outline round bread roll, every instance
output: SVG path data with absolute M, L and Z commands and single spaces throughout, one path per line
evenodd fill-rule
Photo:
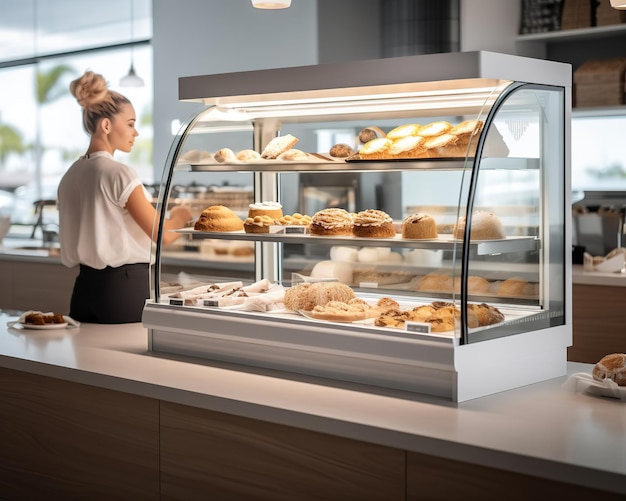
M 592 370 L 592 376 L 595 380 L 602 381 L 609 379 L 613 381 L 620 386 L 626 386 L 626 354 L 622 353 L 614 353 L 605 356 L 598 362 L 595 365 Z
M 331 260 L 335 261 L 352 262 L 356 262 L 358 259 L 358 248 L 353 247 L 341 246 L 333 246 L 330 250 L 330 254 Z
M 477 210 L 472 214 L 471 223 L 470 240 L 494 240 L 506 238 L 502 224 L 499 218 L 494 214 L 485 211 Z M 461 216 L 458 220 L 454 228 L 454 238 L 459 239 L 464 239 L 466 217 Z
M 285 307 L 293 311 L 297 311 L 301 310 L 308 311 L 312 310 L 317 306 L 324 306 L 330 301 L 340 301 L 347 302 L 356 297 L 353 290 L 347 285 L 337 282 L 319 282 L 315 283 L 305 283 L 296 285 L 286 289 L 284 299 Z
M 345 158 L 350 156 L 356 153 L 356 151 L 352 149 L 349 145 L 345 144 L 337 144 L 332 146 L 329 152 L 330 156 L 340 158 Z
M 376 126 L 370 126 L 361 130 L 359 134 L 359 143 L 364 144 L 378 138 L 384 138 L 386 135 L 383 130 Z
M 407 239 L 434 239 L 438 238 L 437 226 L 434 218 L 428 214 L 420 213 L 415 213 L 405 218 L 402 223 L 401 237 Z
M 237 157 L 231 149 L 227 148 L 222 148 L 215 153 L 214 157 L 217 162 L 224 163 L 233 162 L 237 161 Z
M 194 229 L 199 231 L 216 232 L 226 232 L 239 231 L 243 229 L 243 221 L 230 209 L 222 205 L 214 205 L 203 210 L 200 216 L 194 225 Z
M 505 319 L 504 315 L 495 307 L 482 302 L 481 304 L 467 304 L 468 312 L 468 316 L 471 312 L 478 320 L 478 326 L 484 326 L 493 325 L 504 321 Z
M 521 278 L 516 277 L 512 277 L 503 281 L 497 288 L 497 293 L 499 296 L 512 297 L 522 297 L 532 295 L 528 293 L 529 291 L 529 283 L 525 280 Z
M 383 211 L 375 209 L 368 209 L 357 213 L 353 220 L 352 232 L 354 236 L 364 238 L 393 238 L 396 234 L 392 219 L 388 214 Z
M 317 212 L 311 217 L 310 231 L 312 235 L 352 235 L 353 218 L 351 214 L 344 209 L 338 208 L 328 208 Z
M 213 156 L 208 151 L 202 150 L 192 149 L 187 152 L 181 157 L 180 161 L 188 163 L 195 164 L 206 162 L 209 162 L 213 160 Z
M 275 220 L 280 218 L 283 216 L 282 207 L 281 203 L 270 201 L 264 201 L 255 203 L 249 205 L 248 216 L 249 217 L 261 216 L 265 215 L 270 217 Z

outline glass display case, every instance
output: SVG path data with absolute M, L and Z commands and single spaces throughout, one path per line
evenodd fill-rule
M 143 318 L 151 350 L 195 356 L 375 386 L 430 394 L 461 401 L 566 374 L 567 347 L 571 344 L 570 130 L 571 68 L 566 64 L 486 52 L 440 54 L 180 78 L 179 99 L 204 102 L 204 108 L 183 125 L 171 147 L 158 197 L 156 226 L 159 233 L 152 262 L 152 298 L 146 302 Z M 170 207 L 187 203 L 195 217 L 174 245 L 161 244 L 162 222 Z M 181 198 L 181 187 L 191 187 L 203 197 Z M 194 263 L 194 273 L 183 272 L 183 262 Z

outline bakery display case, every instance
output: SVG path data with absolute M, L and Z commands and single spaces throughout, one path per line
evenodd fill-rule
M 569 165 L 571 66 L 562 63 L 484 52 L 430 55 L 180 78 L 179 99 L 204 103 L 204 107 L 182 126 L 170 149 L 157 203 L 158 237 L 151 272 L 152 297 L 146 303 L 143 318 L 152 351 L 189 355 L 379 387 L 424 393 L 461 401 L 565 374 L 567 348 L 571 343 L 571 223 Z M 195 274 L 165 272 L 162 262 L 167 250 L 160 242 L 163 220 L 172 206 L 187 202 L 177 196 L 177 185 L 228 191 L 231 186 L 246 187 L 252 199 L 230 203 L 227 199 L 190 205 L 195 220 L 177 232 L 205 265 Z M 233 265 L 239 258 L 252 262 L 244 274 Z

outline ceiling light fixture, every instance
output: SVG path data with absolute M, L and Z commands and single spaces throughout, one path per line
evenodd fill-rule
M 134 0 L 130 0 L 130 26 L 131 62 L 129 71 L 127 75 L 123 77 L 120 81 L 120 86 L 125 87 L 144 87 L 144 80 L 136 74 L 134 67 L 134 34 L 133 30 L 134 28 Z
M 626 10 L 626 0 L 610 0 L 611 6 L 616 9 L 621 10 Z
M 252 0 L 252 4 L 255 8 L 262 9 L 279 9 L 288 8 L 291 4 L 291 0 Z

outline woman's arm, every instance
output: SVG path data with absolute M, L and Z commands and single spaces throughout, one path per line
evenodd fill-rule
M 132 217 L 146 234 L 156 241 L 156 234 L 152 234 L 156 211 L 152 204 L 146 197 L 144 191 L 143 186 L 139 184 L 132 192 L 127 202 L 125 207 L 129 212 Z M 192 219 L 192 215 L 188 208 L 182 206 L 178 206 L 171 209 L 169 219 L 164 220 L 164 229 L 162 237 L 163 244 L 168 244 L 174 241 L 182 235 L 166 230 L 178 229 L 183 227 Z

